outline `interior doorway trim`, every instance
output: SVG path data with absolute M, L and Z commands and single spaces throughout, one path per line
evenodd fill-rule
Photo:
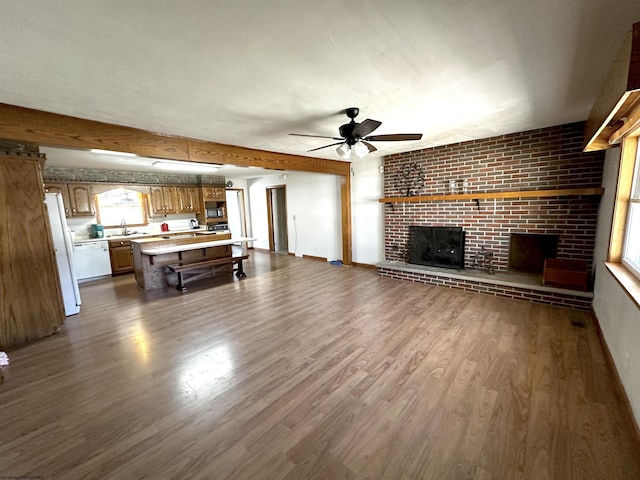
M 286 185 L 277 185 L 266 187 L 267 220 L 268 225 L 269 247 L 270 252 L 276 252 L 275 231 L 277 226 L 274 223 L 274 216 L 273 195 L 274 191 L 281 190 L 284 196 L 285 226 L 285 239 L 288 235 L 288 229 L 286 223 L 286 213 L 287 209 L 286 202 Z M 288 250 L 288 244 L 287 246 L 287 252 Z

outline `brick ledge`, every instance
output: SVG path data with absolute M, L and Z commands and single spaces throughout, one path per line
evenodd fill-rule
M 389 278 L 427 284 L 431 284 L 481 293 L 565 307 L 586 310 L 590 308 L 593 293 L 543 286 L 541 284 L 540 276 L 532 276 L 513 273 L 499 273 L 494 275 L 473 271 L 460 271 L 440 268 L 406 264 L 407 263 L 384 261 L 377 264 L 379 275 Z

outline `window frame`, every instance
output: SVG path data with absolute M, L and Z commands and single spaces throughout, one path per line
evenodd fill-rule
M 631 234 L 632 226 L 636 224 L 636 229 L 640 229 L 640 146 L 636 140 L 634 147 L 635 147 L 635 155 L 631 188 L 628 201 L 627 212 L 625 226 L 625 231 L 621 256 L 621 263 L 635 276 L 640 280 L 640 262 L 636 263 L 628 256 L 628 252 Z M 640 248 L 640 245 L 634 245 L 635 248 Z M 631 214 L 634 209 L 635 217 Z M 636 220 L 632 223 L 632 219 Z
M 94 203 L 96 211 L 96 219 L 98 224 L 102 223 L 100 208 L 99 195 L 114 190 L 124 190 L 133 192 L 137 195 L 139 195 L 141 200 L 140 205 L 143 223 L 131 223 L 127 222 L 127 227 L 143 227 L 148 225 L 148 195 L 136 189 L 127 188 L 126 186 L 113 186 L 115 187 L 94 194 Z M 102 224 L 106 228 L 117 228 L 122 227 L 120 223 L 116 224 Z

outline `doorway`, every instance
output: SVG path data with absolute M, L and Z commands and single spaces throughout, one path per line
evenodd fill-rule
M 243 189 L 238 189 L 226 188 L 226 201 L 229 230 L 233 238 L 242 237 L 247 237 L 247 228 L 245 204 L 244 197 L 244 193 Z
M 278 253 L 288 253 L 288 236 L 287 221 L 286 198 L 286 188 L 283 184 L 282 186 L 266 187 L 267 201 L 267 206 L 269 237 L 269 247 L 270 251 Z

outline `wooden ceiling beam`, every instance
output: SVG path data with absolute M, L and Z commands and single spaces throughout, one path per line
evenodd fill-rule
M 0 138 L 51 147 L 83 149 L 100 149 L 132 153 L 140 156 L 173 160 L 260 167 L 270 169 L 324 173 L 346 176 L 350 171 L 350 164 L 346 162 L 272 152 L 216 143 L 197 139 L 155 133 L 135 128 L 90 120 L 0 103 Z

